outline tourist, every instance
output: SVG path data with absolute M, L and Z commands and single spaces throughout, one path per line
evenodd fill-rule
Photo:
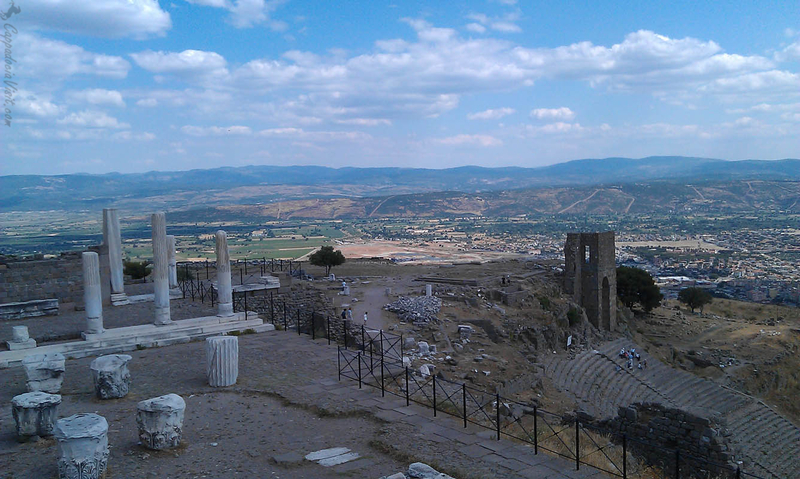
M 348 319 L 347 318 L 347 310 L 346 308 L 342 310 L 341 314 L 341 318 L 344 320 Z
M 621 357 L 626 357 L 626 352 L 624 347 L 622 348 L 621 349 L 619 355 Z
M 368 321 L 368 314 L 369 313 L 365 312 L 363 318 L 363 322 L 364 326 L 366 326 Z
M 353 309 L 349 308 L 347 310 L 347 315 L 346 319 L 353 320 L 352 310 Z

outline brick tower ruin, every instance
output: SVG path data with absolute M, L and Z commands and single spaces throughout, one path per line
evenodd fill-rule
M 616 326 L 616 283 L 615 238 L 613 231 L 599 233 L 571 233 L 567 235 L 564 252 L 565 256 L 564 289 L 566 293 L 572 295 L 573 299 L 585 309 L 589 321 L 597 328 L 612 331 Z

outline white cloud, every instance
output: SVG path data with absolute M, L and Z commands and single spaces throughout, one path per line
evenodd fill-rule
M 278 32 L 283 32 L 289 27 L 285 22 L 272 19 L 270 16 L 284 1 L 278 0 L 186 0 L 190 3 L 198 5 L 226 9 L 230 14 L 229 22 L 237 28 L 249 28 L 259 24 L 265 24 L 272 30 Z
M 364 126 L 368 126 L 391 125 L 392 123 L 390 120 L 386 119 L 355 118 L 338 120 L 337 119 L 337 123 L 344 124 Z
M 252 132 L 251 127 L 234 125 L 226 127 L 219 127 L 215 126 L 205 127 L 187 125 L 182 127 L 181 126 L 181 131 L 186 134 L 193 136 L 208 136 L 215 135 L 213 136 L 228 135 L 250 135 Z
M 484 111 L 475 113 L 468 114 L 467 117 L 470 120 L 496 120 L 515 113 L 515 110 L 512 108 L 503 107 L 505 108 L 493 109 L 488 109 Z
M 39 118 L 51 118 L 55 117 L 61 113 L 62 107 L 52 103 L 47 95 L 41 96 L 25 90 L 19 90 L 15 97 L 15 111 L 24 115 L 22 116 L 31 116 Z
M 137 101 L 137 106 L 146 107 L 154 107 L 158 105 L 158 100 L 154 98 L 146 98 Z
M 575 117 L 575 113 L 570 109 L 566 107 L 559 107 L 561 108 L 549 109 L 543 108 L 535 109 L 530 112 L 530 116 L 538 119 L 549 120 L 570 120 Z
M 357 131 L 307 131 L 300 128 L 286 127 L 288 128 L 275 128 L 262 130 L 257 133 L 260 136 L 271 138 L 300 140 L 325 142 L 332 141 L 363 141 L 372 138 L 369 134 Z
M 465 28 L 469 31 L 476 33 L 481 33 L 481 34 L 486 32 L 486 27 L 478 23 L 468 23 Z
M 515 23 L 513 23 L 519 19 L 519 14 L 515 12 L 507 14 L 501 17 L 490 17 L 484 14 L 475 13 L 467 15 L 468 19 L 473 20 L 478 23 L 472 23 L 467 26 L 468 29 L 482 34 L 487 28 L 503 33 L 518 33 L 523 30 Z
M 499 146 L 504 143 L 500 140 L 490 135 L 476 134 L 471 135 L 469 134 L 461 134 L 453 136 L 432 140 L 438 144 L 458 146 L 461 145 L 476 145 L 484 147 Z
M 61 119 L 56 122 L 60 125 L 78 127 L 101 128 L 126 129 L 130 127 L 130 124 L 119 122 L 116 118 L 109 116 L 104 112 L 89 110 L 85 110 L 77 113 L 72 113 Z
M 132 59 L 141 67 L 153 73 L 173 74 L 179 76 L 198 79 L 199 78 L 208 79 L 209 77 L 218 78 L 227 76 L 226 60 L 218 53 L 195 50 L 186 50 L 182 52 L 154 52 L 150 50 L 131 54 Z
M 87 89 L 79 91 L 71 91 L 66 94 L 67 98 L 75 102 L 89 103 L 95 105 L 108 105 L 120 107 L 124 107 L 126 106 L 121 93 L 115 90 L 95 89 Z
M 85 0 L 81 1 L 69 0 L 26 0 L 22 6 L 23 14 L 19 15 L 20 22 L 30 24 L 35 27 L 83 35 L 118 38 L 119 37 L 130 37 L 138 39 L 154 36 L 163 36 L 171 27 L 170 14 L 161 9 L 157 0 L 105 0 L 99 1 Z
M 83 74 L 118 79 L 125 78 L 131 65 L 121 57 L 89 52 L 78 46 L 69 44 L 62 41 L 47 39 L 31 34 L 20 33 L 16 45 L 19 50 L 14 54 L 18 60 L 21 74 L 41 82 L 55 82 L 71 76 Z
M 788 45 L 784 49 L 779 52 L 775 54 L 775 59 L 780 62 L 795 61 L 800 61 L 800 41 Z

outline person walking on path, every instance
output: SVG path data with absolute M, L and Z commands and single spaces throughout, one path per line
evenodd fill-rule
M 341 313 L 341 319 L 346 320 L 347 318 L 347 310 L 345 309 L 343 309 Z
M 365 312 L 363 318 L 363 322 L 364 326 L 366 326 L 368 321 L 368 314 L 369 313 Z
M 352 309 L 350 308 L 347 309 L 347 314 L 346 319 L 353 320 Z

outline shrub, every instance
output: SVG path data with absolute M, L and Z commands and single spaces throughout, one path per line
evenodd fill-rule
M 580 309 L 571 306 L 567 313 L 567 318 L 570 326 L 575 326 L 580 324 L 582 316 Z
M 124 269 L 124 274 L 129 275 L 132 279 L 136 280 L 145 278 L 149 273 L 148 267 L 149 263 L 146 261 L 136 262 L 138 261 L 126 261 L 123 263 Z

